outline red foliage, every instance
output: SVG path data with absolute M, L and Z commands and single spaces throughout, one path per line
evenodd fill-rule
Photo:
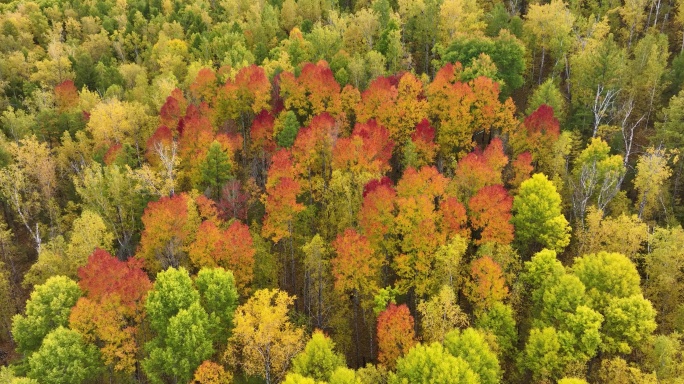
M 59 111 L 62 112 L 77 106 L 79 101 L 79 96 L 78 91 L 75 86 L 73 80 L 65 80 L 65 81 L 57 85 L 54 90 L 55 94 L 55 100 Z
M 379 181 L 372 181 L 366 185 L 363 202 L 359 214 L 359 225 L 363 232 L 369 239 L 374 248 L 379 249 L 385 237 L 393 227 L 394 223 L 396 192 L 393 187 L 389 178 L 384 178 Z
M 241 183 L 236 180 L 229 180 L 223 188 L 221 200 L 218 202 L 217 207 L 223 220 L 236 219 L 247 220 L 247 212 L 249 195 L 242 190 Z
M 89 256 L 87 264 L 78 269 L 79 285 L 89 299 L 96 301 L 100 301 L 111 295 L 116 295 L 120 301 L 120 304 L 128 308 L 131 314 L 141 305 L 146 294 L 151 288 L 151 283 L 147 275 L 142 269 L 143 261 L 134 257 L 125 262 L 114 257 L 104 250 L 97 249 Z
M 428 195 L 433 198 L 436 198 L 443 195 L 448 181 L 434 166 L 424 166 L 418 171 L 411 167 L 407 168 L 399 181 L 397 185 L 397 195 L 403 197 L 416 197 L 420 195 Z
M 147 271 L 156 272 L 170 266 L 178 267 L 184 247 L 191 241 L 198 224 L 193 218 L 197 215 L 196 211 L 191 213 L 190 209 L 196 209 L 191 199 L 185 194 L 177 194 L 172 197 L 163 197 L 157 201 L 150 202 L 145 209 L 142 218 L 144 229 L 141 236 L 139 251 L 139 256 L 145 260 L 145 264 Z
M 391 188 L 393 187 L 393 183 L 389 177 L 385 176 L 380 179 L 375 179 L 370 181 L 364 186 L 363 197 L 365 197 L 368 193 L 372 192 L 381 186 L 385 186 Z
M 515 188 L 519 187 L 522 182 L 530 178 L 532 172 L 534 168 L 532 164 L 532 155 L 528 152 L 524 152 L 519 154 L 516 159 L 512 162 L 513 176 L 512 180 L 510 182 L 511 186 Z
M 252 151 L 259 152 L 263 151 L 267 153 L 272 153 L 277 146 L 273 137 L 274 127 L 274 116 L 266 110 L 262 110 L 255 118 L 250 129 L 251 143 Z
M 253 279 L 254 256 L 256 252 L 253 246 L 253 242 L 248 226 L 235 219 L 227 229 L 221 230 L 213 221 L 204 221 L 198 228 L 196 240 L 189 248 L 189 255 L 192 262 L 197 268 L 208 267 L 222 267 L 233 272 L 238 290 L 243 295 L 247 294 L 249 285 Z
M 384 365 L 390 369 L 393 369 L 397 359 L 407 353 L 417 342 L 414 329 L 414 320 L 409 311 L 408 307 L 403 304 L 398 306 L 391 304 L 378 316 L 377 325 L 378 355 L 378 362 Z
M 293 224 L 296 214 L 304 210 L 305 206 L 295 201 L 301 190 L 299 182 L 288 177 L 283 177 L 271 188 L 267 188 L 266 195 L 264 225 L 262 229 L 262 235 L 269 238 L 276 243 L 283 238 L 291 237 L 293 233 Z
M 554 140 L 557 139 L 560 133 L 560 122 L 555 118 L 553 108 L 545 104 L 542 104 L 530 115 L 525 119 L 524 124 L 528 131 L 528 135 L 532 137 L 539 135 L 544 136 L 544 135 L 548 136 Z
M 473 229 L 480 231 L 480 239 L 474 241 L 478 244 L 490 242 L 494 242 L 505 245 L 509 244 L 513 241 L 514 228 L 510 221 L 511 217 L 511 211 L 513 199 L 508 193 L 502 185 L 493 185 L 483 187 L 469 200 L 470 218 Z
M 122 146 L 120 143 L 113 143 L 108 149 L 104 156 L 103 160 L 106 165 L 110 165 L 114 162 L 115 162 L 119 155 L 121 154 Z
M 300 117 L 309 117 L 318 115 L 324 113 L 337 117 L 342 111 L 340 96 L 341 87 L 335 79 L 332 71 L 324 60 L 315 64 L 311 63 L 307 63 L 303 65 L 300 75 L 296 78 L 292 73 L 288 72 L 282 73 L 280 77 L 280 95 L 284 100 L 284 104 L 286 108 L 295 110 Z

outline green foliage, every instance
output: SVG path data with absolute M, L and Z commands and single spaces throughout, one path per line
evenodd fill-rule
M 555 82 L 550 78 L 545 81 L 545 82 L 538 86 L 528 99 L 525 113 L 529 115 L 536 111 L 538 107 L 544 104 L 548 105 L 553 108 L 554 115 L 562 124 L 565 120 L 566 110 L 566 103 L 563 95 Z
M 455 40 L 442 54 L 442 58 L 443 62 L 460 62 L 463 66 L 467 66 L 482 53 L 488 55 L 496 66 L 498 72 L 497 74 L 503 83 L 501 94 L 502 98 L 508 97 L 512 92 L 522 86 L 524 81 L 523 75 L 526 69 L 524 55 L 525 57 L 525 47 L 516 37 L 507 31 L 502 31 L 497 37 L 493 39 L 481 37 L 465 37 Z
M 151 328 L 156 332 L 161 339 L 165 338 L 170 319 L 177 315 L 182 310 L 187 309 L 194 303 L 200 301 L 200 294 L 194 287 L 192 281 L 189 276 L 187 271 L 182 267 L 178 269 L 174 268 L 170 268 L 157 274 L 152 290 L 148 294 L 145 307 L 150 323 Z
M 210 339 L 214 341 L 224 342 L 228 339 L 232 326 L 232 322 L 235 310 L 238 304 L 239 295 L 235 286 L 235 280 L 231 271 L 227 271 L 221 268 L 204 268 L 199 271 L 195 280 L 195 284 L 200 295 L 200 299 L 202 306 L 207 312 L 209 317 Z
M 514 215 L 511 221 L 515 227 L 516 238 L 522 249 L 534 250 L 534 248 L 539 246 L 558 251 L 562 251 L 570 242 L 570 228 L 567 221 L 561 212 L 561 198 L 552 182 L 543 174 L 535 174 L 530 178 L 522 183 L 513 202 L 513 209 Z
M 518 337 L 516 323 L 511 306 L 498 302 L 487 311 L 482 314 L 476 319 L 474 324 L 477 329 L 493 334 L 496 338 L 499 360 L 503 356 L 508 356 L 515 347 L 517 343 Z
M 462 358 L 452 356 L 440 343 L 434 343 L 428 346 L 418 344 L 413 348 L 403 357 L 397 360 L 396 373 L 390 375 L 388 383 L 393 384 L 426 383 L 443 384 L 474 384 L 480 382 L 478 376 Z
M 447 334 L 444 341 L 444 347 L 451 355 L 464 360 L 477 375 L 481 384 L 495 384 L 500 382 L 501 378 L 502 372 L 499 366 L 499 362 L 496 356 L 490 349 L 483 334 L 477 330 L 472 328 L 468 328 L 462 331 L 454 330 Z
M 307 377 L 315 379 L 317 381 L 330 381 L 331 376 L 336 369 L 340 367 L 344 367 L 346 364 L 343 356 L 334 351 L 334 342 L 320 331 L 316 331 L 301 353 L 294 357 L 292 364 L 292 372 Z
M 149 353 L 149 357 L 142 361 L 142 367 L 153 383 L 163 383 L 166 377 L 173 378 L 182 382 L 188 382 L 192 377 L 197 367 L 214 353 L 211 337 L 209 317 L 204 309 L 200 305 L 198 301 L 186 308 L 180 309 L 177 314 L 168 320 L 168 325 L 164 332 L 165 338 L 158 337 L 145 346 Z
M 27 356 L 37 351 L 48 334 L 59 327 L 67 326 L 70 312 L 82 293 L 75 281 L 63 276 L 55 276 L 48 279 L 44 284 L 36 286 L 29 299 L 26 303 L 25 315 L 14 315 L 12 327 L 12 335 L 17 344 L 17 350 Z
M 200 165 L 201 176 L 203 184 L 209 187 L 212 192 L 212 196 L 216 199 L 220 199 L 222 195 L 222 188 L 225 183 L 233 177 L 232 168 L 228 154 L 227 155 L 218 141 L 214 140 L 209 147 L 205 160 Z
M 78 332 L 64 328 L 60 326 L 48 334 L 40 347 L 29 359 L 29 368 L 28 376 L 43 383 L 50 384 L 72 384 L 83 383 L 96 377 L 103 369 L 98 348 L 94 345 L 86 343 Z
M 292 146 L 294 142 L 300 127 L 296 114 L 292 110 L 285 112 L 285 117 L 283 123 L 282 129 L 278 133 L 276 137 L 276 141 L 279 146 L 283 147 L 288 148 Z

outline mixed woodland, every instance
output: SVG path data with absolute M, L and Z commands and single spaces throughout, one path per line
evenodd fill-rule
M 143 0 L 3 0 L 0 9 L 0 382 L 13 384 L 144 383 L 285 383 L 289 384 L 510 383 L 684 383 L 684 58 L 684 1 L 680 0 Z

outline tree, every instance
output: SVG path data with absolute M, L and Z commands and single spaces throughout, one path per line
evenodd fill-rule
M 605 311 L 604 338 L 602 349 L 609 353 L 622 353 L 627 354 L 631 353 L 633 349 L 648 339 L 656 327 L 655 317 L 656 313 L 650 301 L 645 299 L 639 294 L 626 297 L 612 299 Z
M 285 148 L 289 148 L 293 145 L 298 132 L 300 128 L 300 126 L 295 113 L 291 110 L 284 112 L 284 117 L 280 131 L 276 134 L 276 141 L 278 145 Z
M 394 368 L 398 358 L 404 356 L 417 343 L 414 330 L 414 319 L 410 314 L 407 306 L 403 304 L 399 306 L 391 304 L 378 316 L 377 327 L 378 351 L 378 362 L 390 369 Z
M 86 342 L 92 342 L 99 346 L 103 362 L 118 372 L 134 373 L 138 350 L 139 327 L 143 319 L 143 308 L 145 296 L 152 285 L 148 277 L 141 269 L 143 262 L 133 257 L 126 262 L 121 261 L 102 250 L 98 249 L 90 256 L 86 265 L 79 269 L 79 285 L 85 293 L 85 297 L 80 298 L 71 312 L 69 322 L 71 328 L 80 332 Z
M 514 199 L 513 204 L 514 215 L 511 221 L 515 227 L 517 240 L 521 245 L 523 249 L 534 250 L 541 246 L 559 251 L 569 244 L 570 238 L 570 228 L 567 221 L 561 212 L 561 198 L 555 187 L 544 174 L 538 173 L 522 183 L 517 194 Z
M 437 26 L 439 31 L 440 43 L 444 46 L 448 46 L 458 35 L 476 35 L 484 30 L 485 24 L 482 20 L 484 13 L 476 1 L 470 0 L 448 0 L 441 4 Z
M 664 332 L 676 329 L 681 330 L 684 324 L 684 296 L 684 289 L 681 285 L 684 280 L 684 231 L 680 226 L 670 229 L 656 228 L 651 241 L 651 251 L 644 256 L 646 273 L 649 277 L 644 283 L 644 290 L 648 299 L 652 301 L 658 315 L 658 325 Z
M 75 279 L 77 270 L 86 263 L 89 256 L 93 251 L 99 248 L 112 250 L 113 234 L 108 231 L 104 222 L 101 217 L 92 211 L 84 210 L 78 218 L 73 221 L 73 226 L 66 245 L 62 237 L 56 237 L 46 244 L 38 255 L 38 259 L 24 275 L 24 284 L 43 284 L 50 276 L 63 275 Z
M 193 199 L 185 194 L 179 194 L 172 197 L 162 197 L 159 201 L 149 203 L 142 217 L 144 227 L 137 256 L 145 260 L 147 269 L 153 273 L 169 267 L 178 267 L 186 264 L 186 249 L 193 240 L 199 224 L 199 216 Z
M 456 296 L 452 288 L 448 285 L 444 285 L 429 301 L 423 301 L 416 307 L 422 318 L 421 322 L 422 338 L 425 342 L 443 342 L 445 337 L 448 332 L 456 328 L 468 326 L 468 317 L 461 309 L 457 303 Z
M 447 334 L 444 343 L 444 347 L 451 355 L 464 360 L 479 378 L 479 382 L 485 384 L 495 384 L 500 382 L 502 373 L 496 355 L 491 351 L 483 334 L 477 330 L 472 328 L 468 328 L 462 331 L 454 330 Z
M 102 369 L 98 350 L 94 345 L 85 343 L 81 335 L 77 332 L 60 326 L 48 334 L 40 347 L 29 359 L 29 377 L 38 380 L 42 383 L 55 384 L 82 383 L 98 376 Z
M 505 245 L 510 244 L 513 240 L 513 225 L 510 224 L 511 216 L 510 211 L 513 203 L 513 199 L 500 184 L 491 186 L 486 186 L 479 190 L 468 202 L 471 224 L 474 230 L 479 232 L 480 238 L 475 241 L 476 245 L 491 242 L 496 242 Z
M 644 242 L 648 240 L 649 234 L 647 224 L 638 219 L 636 215 L 628 216 L 624 214 L 617 217 L 604 217 L 604 213 L 594 207 L 590 207 L 587 211 L 585 222 L 585 229 L 577 229 L 578 250 L 578 254 L 584 254 L 597 253 L 601 251 L 614 252 L 626 255 L 631 260 L 636 260 Z
M 571 32 L 575 21 L 575 17 L 561 0 L 554 0 L 547 4 L 541 5 L 533 4 L 529 7 L 524 25 L 524 31 L 532 47 L 541 47 L 541 53 L 539 77 L 540 84 L 545 65 L 545 57 L 548 51 L 552 59 L 556 60 L 556 65 L 563 60 L 569 51 L 572 45 L 572 40 Z
M 0 192 L 8 205 L 17 216 L 17 220 L 23 225 L 33 241 L 36 252 L 40 254 L 42 242 L 48 228 L 52 229 L 57 225 L 54 221 L 58 213 L 58 207 L 54 199 L 57 188 L 56 162 L 47 143 L 39 142 L 35 136 L 32 136 L 10 144 L 8 150 L 14 162 L 0 170 L 0 177 L 1 185 Z M 42 216 L 46 215 L 52 219 L 47 229 Z
M 412 348 L 405 356 L 398 359 L 397 362 L 396 373 L 391 374 L 388 381 L 390 384 L 415 383 L 456 384 L 456 383 L 473 384 L 480 382 L 476 373 L 472 371 L 467 362 L 460 358 L 452 356 L 440 343 L 433 343 L 428 346 L 419 344 Z
M 547 380 L 559 377 L 561 373 L 562 367 L 561 346 L 558 334 L 553 327 L 546 327 L 542 329 L 536 328 L 532 329 L 524 350 L 524 367 L 530 370 L 535 380 Z
M 197 301 L 186 308 L 180 309 L 173 317 L 169 318 L 167 327 L 164 331 L 164 338 L 158 337 L 146 345 L 146 349 L 150 351 L 148 357 L 142 361 L 142 368 L 153 383 L 163 383 L 165 378 L 181 382 L 188 382 L 201 362 L 210 357 L 214 352 L 210 332 L 209 316 Z
M 196 370 L 193 379 L 193 383 L 204 384 L 228 384 L 233 382 L 233 376 L 230 372 L 225 370 L 224 367 L 209 360 L 205 360 Z
M 38 350 L 45 337 L 53 330 L 67 325 L 70 311 L 82 293 L 75 281 L 63 276 L 55 276 L 48 279 L 44 284 L 36 286 L 29 299 L 26 303 L 25 315 L 18 314 L 13 317 L 12 332 L 13 337 L 17 344 L 17 350 L 25 356 L 29 356 Z
M 254 277 L 255 249 L 253 239 L 248 226 L 236 219 L 225 229 L 219 228 L 214 221 L 206 220 L 199 226 L 194 242 L 188 246 L 188 255 L 192 264 L 197 268 L 212 267 L 221 267 L 232 272 L 239 293 L 244 296 L 248 296 L 250 285 Z
M 182 267 L 178 269 L 174 268 L 170 268 L 157 274 L 152 290 L 148 294 L 145 304 L 146 313 L 150 323 L 150 327 L 155 331 L 160 338 L 165 338 L 170 319 L 176 315 L 180 310 L 189 308 L 194 303 L 199 301 L 200 297 L 199 293 L 193 286 L 192 281 L 189 276 L 187 271 Z
M 489 310 L 479 315 L 476 319 L 474 324 L 477 329 L 494 335 L 496 339 L 496 343 L 498 348 L 497 353 L 500 360 L 505 356 L 510 356 L 510 353 L 516 345 L 518 337 L 516 324 L 511 306 L 496 301 Z
M 636 168 L 637 172 L 634 182 L 634 185 L 639 194 L 638 209 L 640 219 L 642 218 L 646 219 L 654 217 L 661 207 L 665 207 L 666 195 L 666 183 L 672 174 L 672 171 L 668 164 L 670 155 L 663 150 L 651 147 L 638 159 Z
M 348 292 L 352 292 L 365 298 L 367 298 L 375 292 L 378 288 L 380 272 L 383 262 L 372 249 L 367 239 L 352 229 L 347 229 L 344 233 L 339 235 L 332 245 L 338 256 L 332 259 L 333 274 L 335 277 L 335 288 L 339 293 Z
M 96 163 L 84 169 L 82 175 L 74 179 L 76 191 L 82 200 L 83 209 L 91 210 L 99 215 L 105 223 L 109 232 L 113 233 L 118 245 L 117 256 L 126 257 L 133 255 L 135 242 L 141 227 L 140 221 L 146 202 L 146 192 L 142 191 L 139 183 L 130 173 L 116 165 L 103 167 Z
M 235 280 L 231 271 L 220 268 L 202 268 L 198 273 L 195 280 L 195 284 L 200 295 L 200 302 L 208 315 L 208 323 L 209 339 L 217 342 L 221 344 L 226 341 L 233 327 L 233 320 L 239 297 L 236 285 Z
M 625 256 L 617 253 L 610 253 L 602 251 L 596 254 L 588 254 L 576 259 L 572 267 L 572 271 L 582 282 L 586 288 L 591 307 L 603 313 L 612 298 L 625 298 L 641 293 L 640 277 L 634 263 Z
M 489 257 L 485 256 L 475 260 L 471 263 L 470 278 L 466 284 L 465 293 L 473 305 L 476 313 L 480 313 L 488 310 L 497 302 L 501 302 L 508 296 L 508 292 L 502 272 L 501 266 Z
M 622 155 L 609 155 L 610 147 L 606 142 L 599 138 L 593 138 L 587 146 L 578 157 L 573 168 L 570 180 L 570 186 L 572 190 L 572 204 L 575 217 L 583 227 L 586 210 L 590 203 L 595 203 L 600 210 L 605 210 L 607 205 L 616 195 L 620 189 L 626 170 Z
M 217 200 L 221 199 L 221 194 L 224 184 L 233 177 L 232 166 L 229 156 L 225 152 L 221 145 L 218 141 L 214 140 L 210 145 L 204 161 L 200 165 L 200 169 L 203 183 L 209 187 L 212 191 L 212 196 Z
M 334 351 L 334 342 L 317 329 L 313 334 L 303 351 L 298 354 L 292 361 L 292 372 L 319 381 L 329 382 L 333 373 L 337 368 L 346 366 L 344 357 Z
M 525 111 L 528 116 L 532 114 L 536 110 L 543 105 L 549 106 L 560 123 L 564 122 L 567 111 L 565 98 L 558 87 L 554 82 L 552 78 L 549 78 L 536 88 L 530 96 L 528 100 L 528 105 Z
M 245 373 L 249 375 L 257 375 L 265 379 L 267 384 L 281 382 L 289 368 L 291 359 L 304 347 L 303 330 L 293 325 L 287 317 L 287 313 L 294 300 L 284 292 L 277 290 L 257 290 L 246 303 L 238 307 L 234 319 L 234 326 L 233 333 L 229 341 L 229 348 L 223 357 L 233 364 L 241 366 Z

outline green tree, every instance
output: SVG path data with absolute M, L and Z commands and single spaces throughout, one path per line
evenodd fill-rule
M 532 329 L 524 350 L 524 357 L 521 361 L 522 365 L 531 372 L 534 379 L 540 381 L 547 380 L 558 377 L 561 373 L 562 367 L 561 344 L 555 328 L 551 327 L 540 329 L 536 328 Z
M 454 330 L 447 334 L 444 341 L 444 347 L 450 354 L 465 361 L 473 371 L 478 375 L 480 384 L 495 384 L 500 382 L 502 374 L 496 354 L 492 352 L 482 332 L 472 328 L 468 328 L 462 331 Z
M 556 84 L 553 79 L 549 78 L 535 89 L 533 93 L 529 97 L 525 112 L 528 116 L 538 109 L 537 108 L 543 104 L 549 105 L 553 109 L 555 117 L 563 124 L 565 120 L 566 112 L 567 111 L 565 98 Z
M 656 313 L 651 303 L 640 294 L 622 298 L 614 298 L 610 302 L 604 313 L 605 317 L 605 322 L 603 329 L 605 334 L 602 349 L 609 353 L 622 353 L 627 354 L 631 353 L 633 349 L 645 342 L 656 328 L 656 323 L 655 321 Z
M 218 200 L 222 198 L 222 187 L 227 181 L 233 178 L 232 167 L 229 156 L 223 149 L 221 145 L 218 141 L 214 140 L 211 144 L 207 152 L 205 159 L 200 165 L 202 183 L 210 188 L 212 197 Z
M 501 302 L 497 302 L 487 311 L 482 314 L 475 320 L 474 324 L 476 328 L 496 336 L 496 343 L 498 348 L 497 352 L 500 360 L 504 356 L 509 356 L 517 344 L 518 336 L 517 329 L 512 307 Z
M 103 368 L 98 348 L 94 345 L 85 343 L 80 333 L 60 326 L 46 336 L 41 346 L 29 359 L 29 368 L 28 376 L 46 384 L 78 384 L 96 378 Z
M 45 337 L 52 331 L 62 326 L 67 326 L 70 312 L 82 293 L 76 282 L 64 276 L 55 276 L 48 279 L 44 284 L 36 286 L 29 299 L 26 303 L 26 310 L 24 315 L 15 315 L 13 319 L 12 330 L 13 337 L 17 344 L 17 350 L 27 356 L 38 350 Z
M 280 131 L 276 134 L 276 141 L 280 147 L 290 148 L 293 145 L 297 135 L 300 128 L 300 124 L 294 111 L 288 110 L 285 114 Z
M 226 341 L 230 334 L 235 310 L 238 304 L 239 295 L 235 285 L 235 280 L 231 271 L 220 268 L 204 268 L 199 271 L 195 280 L 195 284 L 200 295 L 200 301 L 209 316 L 209 328 L 211 335 L 210 339 L 222 343 Z
M 552 182 L 543 174 L 536 174 L 521 184 L 519 191 L 513 202 L 514 215 L 511 221 L 515 227 L 515 234 L 522 249 L 534 251 L 542 247 L 555 250 L 562 251 L 570 242 L 570 226 L 561 212 L 561 198 Z
M 194 303 L 200 301 L 200 295 L 193 285 L 187 271 L 182 267 L 178 269 L 174 268 L 170 268 L 157 274 L 156 280 L 151 291 L 148 294 L 145 305 L 146 313 L 150 323 L 151 328 L 156 332 L 159 338 L 165 338 L 170 319 L 177 315 L 180 310 L 187 309 Z
M 398 359 L 396 366 L 396 373 L 391 374 L 387 383 L 391 384 L 428 383 L 441 384 L 472 384 L 479 383 L 478 375 L 470 368 L 467 362 L 460 358 L 452 356 L 440 343 L 434 343 L 428 346 L 419 344 L 412 348 L 405 356 Z
M 208 315 L 198 302 L 194 302 L 186 309 L 180 309 L 177 314 L 168 320 L 168 325 L 164 331 L 165 337 L 157 337 L 145 346 L 149 353 L 149 357 L 142 361 L 142 366 L 149 379 L 154 383 L 164 383 L 166 379 L 170 379 L 174 382 L 189 382 L 195 371 L 200 364 L 214 353 L 210 330 L 211 326 Z
M 317 329 L 313 334 L 303 351 L 298 354 L 292 361 L 292 372 L 307 377 L 315 379 L 317 381 L 329 381 L 331 376 L 336 369 L 340 367 L 345 367 L 346 363 L 342 355 L 334 351 L 334 342 Z

